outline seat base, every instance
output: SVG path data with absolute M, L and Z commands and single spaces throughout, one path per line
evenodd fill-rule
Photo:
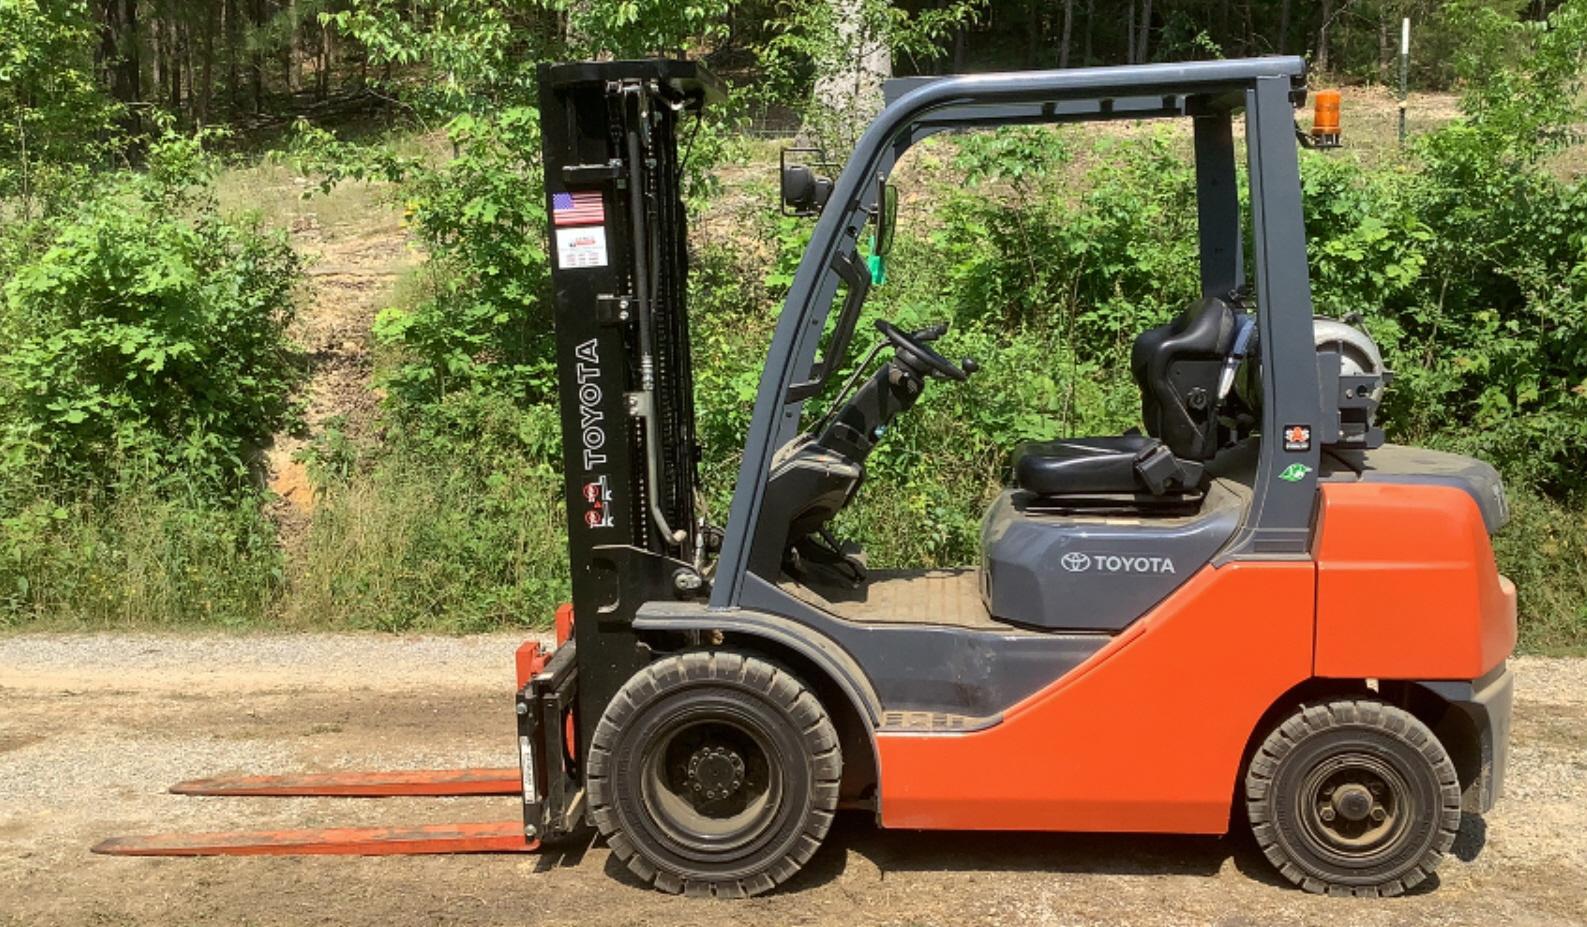
M 1159 439 L 1139 434 L 1074 438 L 1022 444 L 1014 454 L 1014 479 L 1018 487 L 1043 498 L 1062 497 L 1066 502 L 1073 497 L 1120 496 L 1172 497 L 1199 492 L 1202 479 L 1202 464 L 1174 457 Z
M 1042 496 L 1027 493 L 1022 495 L 1021 506 L 1027 513 L 1045 515 L 1071 515 L 1105 517 L 1112 516 L 1128 516 L 1177 517 L 1195 514 L 1200 508 L 1205 497 L 1204 492 L 1182 492 L 1155 496 L 1148 493 L 1131 493 L 1069 494 Z

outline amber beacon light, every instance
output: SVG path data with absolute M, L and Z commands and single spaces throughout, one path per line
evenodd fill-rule
M 1340 146 L 1340 94 L 1338 90 L 1327 89 L 1316 92 L 1314 100 L 1314 115 L 1311 133 L 1313 145 L 1320 148 L 1331 148 Z

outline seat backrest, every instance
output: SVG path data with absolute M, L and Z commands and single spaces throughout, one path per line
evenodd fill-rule
M 1218 450 L 1219 379 L 1224 364 L 1234 349 L 1238 314 L 1227 302 L 1216 297 L 1205 297 L 1168 323 L 1140 333 L 1132 348 L 1131 369 L 1142 395 L 1143 418 L 1147 433 L 1160 439 L 1178 457 L 1193 460 L 1209 460 Z

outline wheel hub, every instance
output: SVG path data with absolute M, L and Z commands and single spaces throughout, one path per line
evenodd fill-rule
M 705 746 L 695 751 L 690 757 L 687 767 L 687 780 L 689 789 L 698 798 L 713 801 L 729 797 L 736 793 L 744 784 L 745 766 L 744 760 L 735 750 L 721 746 Z
M 1348 755 L 1324 764 L 1311 774 L 1306 790 L 1311 794 L 1307 828 L 1318 840 L 1321 846 L 1345 856 L 1360 859 L 1373 857 L 1391 848 L 1396 838 L 1404 829 L 1404 816 L 1399 813 L 1406 789 L 1402 779 L 1388 766 L 1373 758 L 1360 755 Z
M 1332 808 L 1341 816 L 1350 822 L 1360 822 L 1370 815 L 1374 804 L 1372 795 L 1368 787 L 1354 782 L 1336 789 L 1331 799 Z

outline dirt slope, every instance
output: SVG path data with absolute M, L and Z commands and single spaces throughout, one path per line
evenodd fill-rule
M 278 434 L 267 451 L 269 487 L 281 497 L 270 508 L 289 547 L 304 533 L 316 499 L 304 464 L 294 458 L 306 445 L 333 426 L 351 437 L 366 436 L 376 425 L 379 397 L 372 387 L 374 356 L 371 327 L 377 311 L 391 304 L 397 279 L 423 258 L 410 241 L 389 185 L 346 182 L 326 193 L 314 191 L 307 180 L 281 162 L 270 160 L 224 172 L 217 181 L 217 194 L 223 209 L 256 212 L 267 226 L 285 230 L 305 269 L 292 336 L 303 352 L 308 375 L 299 398 L 304 405 L 301 431 Z
M 877 831 L 864 814 L 843 818 L 809 870 L 779 894 L 745 903 L 706 903 L 665 897 L 635 885 L 600 845 L 559 857 L 142 860 L 93 857 L 86 848 L 101 836 L 150 830 L 507 819 L 518 813 L 512 799 L 346 801 L 178 798 L 162 792 L 170 782 L 207 773 L 466 763 L 511 765 L 510 636 L 457 639 L 332 636 L 210 638 L 104 635 L 0 638 L 0 926 L 80 925 L 491 924 L 971 925 L 1117 923 L 1160 924 L 1587 924 L 1587 661 L 1521 659 L 1513 771 L 1504 802 L 1486 821 L 1469 818 L 1436 890 L 1407 898 L 1372 902 L 1315 899 L 1278 884 L 1248 842 L 1198 838 L 1049 835 L 966 835 Z

